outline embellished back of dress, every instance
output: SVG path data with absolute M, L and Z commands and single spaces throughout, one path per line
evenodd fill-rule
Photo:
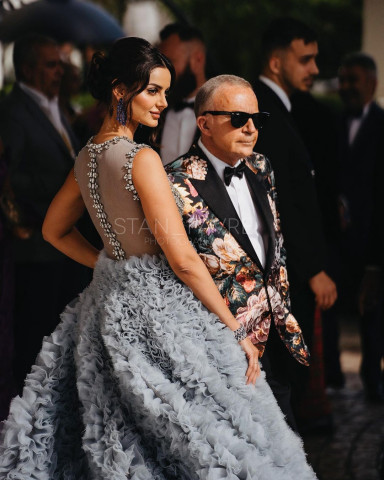
M 109 258 L 122 259 L 132 256 L 140 256 L 146 253 L 151 255 L 160 253 L 161 251 L 148 227 L 137 193 L 134 188 L 131 174 L 133 158 L 138 151 L 148 146 L 142 144 L 138 145 L 126 137 L 116 137 L 101 144 L 94 144 L 90 140 L 77 157 L 75 164 L 75 173 L 85 205 L 104 243 L 104 247 Z

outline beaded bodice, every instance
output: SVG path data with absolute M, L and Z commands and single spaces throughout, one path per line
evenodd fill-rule
M 139 256 L 145 253 L 157 254 L 161 251 L 148 227 L 139 199 L 132 180 L 132 167 L 135 156 L 142 148 L 150 148 L 144 144 L 137 144 L 126 137 L 116 137 L 100 144 L 96 144 L 90 139 L 77 158 L 75 165 L 75 174 L 85 203 L 89 213 L 104 243 L 104 247 L 110 257 L 121 260 L 133 255 Z M 176 191 L 172 188 L 177 205 L 182 208 L 182 200 Z

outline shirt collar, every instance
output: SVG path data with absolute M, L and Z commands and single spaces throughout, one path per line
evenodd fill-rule
M 215 156 L 207 149 L 201 140 L 201 138 L 200 137 L 197 143 L 198 143 L 198 145 L 211 163 L 212 164 L 221 180 L 224 182 L 224 169 L 227 167 L 232 167 L 226 163 Z M 241 160 L 240 158 L 239 160 L 234 167 L 235 167 L 240 164 Z
M 285 91 L 278 85 L 275 82 L 263 75 L 259 75 L 259 80 L 265 84 L 273 90 L 274 92 L 280 99 L 289 112 L 291 111 L 292 107 L 291 101 Z
M 362 118 L 366 117 L 366 116 L 368 113 L 373 102 L 371 102 L 373 101 L 369 102 L 364 106 L 362 114 Z
M 29 96 L 40 106 L 44 108 L 48 108 L 48 109 L 54 106 L 58 105 L 58 96 L 56 96 L 52 99 L 49 99 L 48 97 L 38 90 L 28 85 L 23 82 L 18 82 L 20 88 Z

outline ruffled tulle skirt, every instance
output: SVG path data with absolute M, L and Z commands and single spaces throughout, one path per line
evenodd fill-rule
M 189 289 L 178 281 L 164 258 L 146 256 L 117 262 L 100 255 L 91 285 L 63 312 L 61 323 L 51 336 L 45 338 L 36 364 L 27 378 L 22 397 L 17 397 L 12 401 L 10 418 L 2 425 L 0 449 L 0 479 L 25 480 L 113 480 L 218 479 L 301 480 L 314 479 L 315 475 L 307 463 L 300 439 L 289 429 L 262 374 L 254 387 L 245 385 L 246 358 L 230 331 L 198 302 Z

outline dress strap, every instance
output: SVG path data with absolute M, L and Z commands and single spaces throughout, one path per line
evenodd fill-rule
M 108 239 L 113 248 L 113 254 L 116 260 L 122 260 L 126 258 L 125 253 L 117 236 L 112 227 L 111 223 L 109 222 L 100 198 L 98 180 L 98 170 L 97 155 L 119 141 L 123 139 L 127 140 L 129 143 L 133 143 L 130 139 L 123 137 L 115 137 L 115 138 L 107 141 L 101 144 L 96 144 L 92 143 L 92 139 L 87 143 L 87 147 L 90 160 L 88 164 L 89 170 L 88 174 L 89 180 L 88 185 L 91 199 L 93 200 L 93 207 L 97 210 L 96 217 L 100 220 L 100 225 L 105 235 Z
M 152 148 L 145 144 L 137 144 L 131 151 L 126 154 L 127 161 L 124 166 L 127 172 L 123 177 L 126 182 L 125 188 L 133 193 L 133 200 L 140 200 L 137 192 L 133 184 L 132 177 L 132 173 L 133 161 L 136 155 L 141 149 L 146 148 Z M 168 179 L 176 204 L 181 215 L 182 215 L 184 208 L 184 200 L 182 196 L 169 179 Z
M 127 172 L 123 177 L 126 182 L 125 189 L 133 193 L 133 199 L 138 201 L 140 200 L 137 192 L 133 184 L 132 177 L 132 173 L 133 161 L 136 155 L 141 149 L 146 148 L 152 148 L 145 144 L 138 144 L 126 154 L 127 162 L 123 165 Z
M 168 182 L 169 182 L 172 193 L 179 212 L 181 216 L 182 216 L 184 212 L 185 202 L 183 197 L 179 191 L 168 177 Z

